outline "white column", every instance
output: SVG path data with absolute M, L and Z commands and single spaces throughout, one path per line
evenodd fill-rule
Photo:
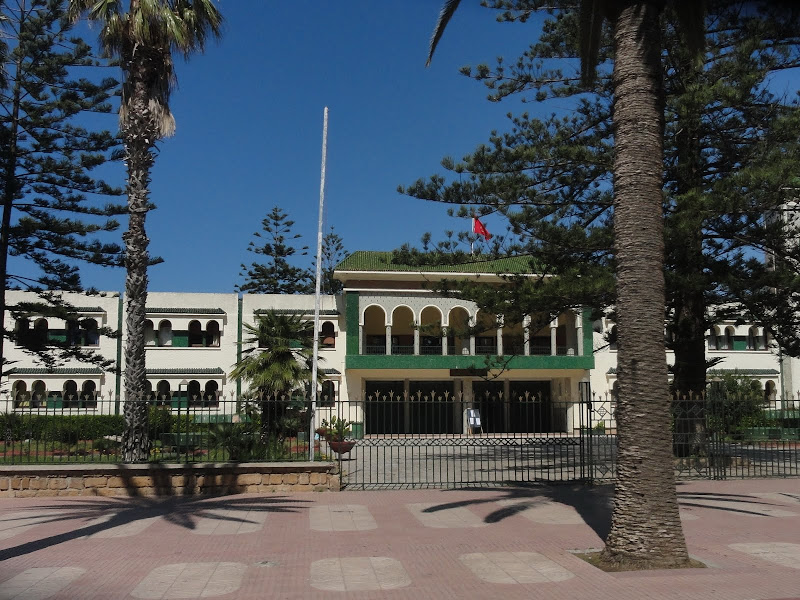
M 557 319 L 550 322 L 551 334 L 551 355 L 557 355 L 557 331 L 558 323 Z
M 502 335 L 504 320 L 502 316 L 498 318 L 498 327 L 496 332 L 497 342 L 497 355 L 500 356 L 504 355 Z
M 386 337 L 385 341 L 386 347 L 386 355 L 391 355 L 391 348 L 392 344 L 391 335 L 391 325 L 386 325 Z
M 414 355 L 420 355 L 420 333 L 419 326 L 415 326 L 414 331 Z
M 359 346 L 358 351 L 359 355 L 363 355 L 364 353 L 364 326 L 363 324 L 359 324 Z
M 446 328 L 442 328 L 441 334 L 442 352 L 442 356 L 447 355 L 448 351 L 447 348 L 447 332 Z
M 529 315 L 526 315 L 523 320 L 523 352 L 525 356 L 530 356 L 530 327 L 531 319 Z
M 575 310 L 576 337 L 577 335 L 577 348 L 576 352 L 578 356 L 583 356 L 584 350 L 583 346 L 584 344 L 583 335 L 582 328 L 583 330 L 582 311 L 580 310 Z

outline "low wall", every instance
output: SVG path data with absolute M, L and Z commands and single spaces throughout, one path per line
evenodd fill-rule
M 340 479 L 335 463 L 286 462 L 282 463 L 219 463 L 197 464 L 136 464 L 6 465 L 0 466 L 0 497 L 87 496 L 182 496 L 248 493 L 320 491 L 339 491 Z

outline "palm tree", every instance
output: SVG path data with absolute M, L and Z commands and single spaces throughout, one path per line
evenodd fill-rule
M 241 357 L 229 375 L 229 380 L 243 380 L 249 384 L 248 393 L 258 398 L 261 414 L 261 437 L 263 443 L 267 444 L 270 433 L 269 415 L 276 419 L 283 416 L 291 398 L 291 392 L 311 382 L 313 352 L 314 330 L 313 322 L 302 320 L 301 316 L 269 310 L 258 315 L 255 325 L 244 323 L 243 327 L 250 336 L 244 340 Z M 275 403 L 271 411 L 270 402 Z
M 175 82 L 173 52 L 181 52 L 187 58 L 194 52 L 202 50 L 209 35 L 219 38 L 222 18 L 211 0 L 129 0 L 128 11 L 123 11 L 124 0 L 69 0 L 69 15 L 74 21 L 84 15 L 101 26 L 99 38 L 105 54 L 120 61 L 123 77 L 120 117 L 120 130 L 123 139 L 127 172 L 127 189 L 129 216 L 128 231 L 122 236 L 126 246 L 126 285 L 125 289 L 127 337 L 124 354 L 125 372 L 125 426 L 122 444 L 122 457 L 125 462 L 148 461 L 150 441 L 147 434 L 147 406 L 144 401 L 146 384 L 144 333 L 145 311 L 147 292 L 148 240 L 145 229 L 145 218 L 151 206 L 149 199 L 150 172 L 154 162 L 156 141 L 174 133 L 175 121 L 169 109 L 169 98 Z
M 616 415 L 618 430 L 618 466 L 612 524 L 601 559 L 606 563 L 631 568 L 659 568 L 689 565 L 688 553 L 680 520 L 674 479 L 669 392 L 664 341 L 664 309 L 665 303 L 662 195 L 664 98 L 662 80 L 660 15 L 665 2 L 654 0 L 581 0 L 582 77 L 587 85 L 593 79 L 603 21 L 609 20 L 613 32 L 614 60 L 613 68 L 615 148 L 614 171 L 614 222 L 617 293 L 618 359 L 619 398 Z M 431 40 L 428 63 L 460 1 L 449 0 L 443 6 Z M 684 34 L 699 47 L 698 38 L 702 39 L 702 19 L 691 19 L 702 13 L 702 1 L 692 4 L 682 21 L 688 24 Z

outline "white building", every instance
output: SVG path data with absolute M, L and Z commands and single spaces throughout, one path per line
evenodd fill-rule
M 362 424 L 365 433 L 459 433 L 465 430 L 463 406 L 480 408 L 486 433 L 522 431 L 569 432 L 578 427 L 574 406 L 589 393 L 613 403 L 616 379 L 616 349 L 605 340 L 612 323 L 605 321 L 591 322 L 588 310 L 570 311 L 547 323 L 530 314 L 523 324 L 504 323 L 502 316 L 482 313 L 474 303 L 436 294 L 428 287 L 443 278 L 468 279 L 504 285 L 497 272 L 525 274 L 525 260 L 505 259 L 456 267 L 414 267 L 392 263 L 390 252 L 355 252 L 336 267 L 336 277 L 345 285 L 342 295 L 322 297 L 320 316 L 320 369 L 326 379 L 321 395 L 321 418 L 334 411 Z M 235 399 L 245 390 L 242 383 L 227 379 L 246 340 L 242 323 L 255 324 L 260 311 L 272 309 L 313 319 L 314 296 L 177 293 L 149 293 L 146 312 L 146 357 L 148 384 L 156 402 L 177 409 L 197 407 L 226 411 L 219 398 Z M 15 362 L 0 391 L 0 411 L 107 412 L 118 411 L 123 392 L 121 374 L 72 362 L 49 372 L 34 358 L 7 342 L 6 357 Z M 25 328 L 45 339 L 67 340 L 94 350 L 120 364 L 125 341 L 124 302 L 116 292 L 98 296 L 63 294 L 81 317 L 73 324 L 45 317 L 14 321 L 10 312 L 5 315 L 5 328 Z M 758 378 L 768 397 L 782 389 L 781 366 L 761 327 L 722 323 L 709 332 L 707 356 L 723 358 L 708 377 L 734 371 Z M 457 399 L 452 410 L 419 402 L 422 397 Z M 119 338 L 99 337 L 92 331 L 103 326 L 122 332 Z M 9 291 L 9 307 L 30 298 L 28 293 Z M 387 397 L 404 400 L 393 403 L 376 401 Z M 506 398 L 501 411 L 492 400 Z M 555 402 L 565 409 L 549 410 Z

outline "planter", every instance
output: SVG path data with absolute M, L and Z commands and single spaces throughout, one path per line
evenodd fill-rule
M 355 445 L 356 445 L 356 441 L 352 440 L 346 440 L 342 441 L 328 441 L 331 450 L 337 454 L 342 454 L 350 452 Z

